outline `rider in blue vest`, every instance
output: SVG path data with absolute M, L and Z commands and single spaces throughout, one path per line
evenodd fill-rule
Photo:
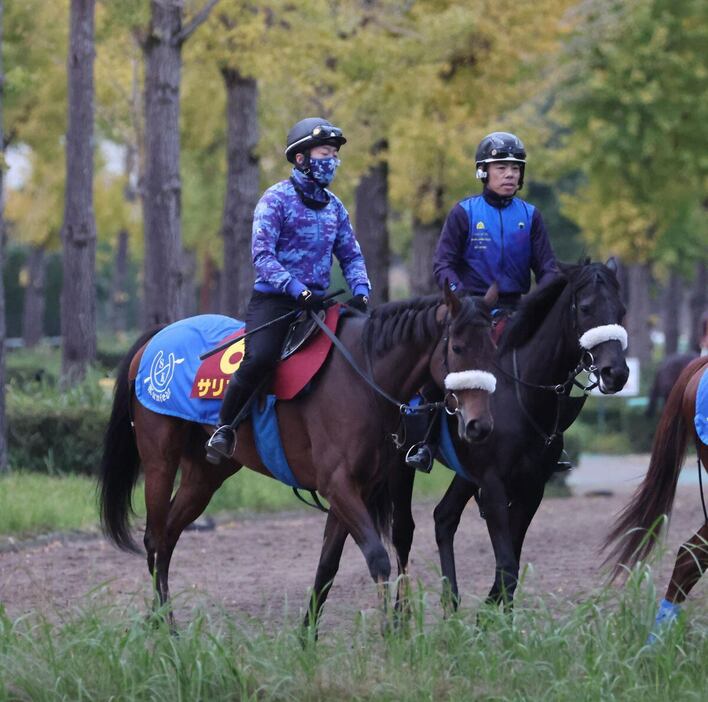
M 483 138 L 476 150 L 476 177 L 483 182 L 483 193 L 468 197 L 455 205 L 446 218 L 434 255 L 433 268 L 436 281 L 441 288 L 447 283 L 452 290 L 483 296 L 495 281 L 499 287 L 498 316 L 507 316 L 515 310 L 523 294 L 529 292 L 533 270 L 537 284 L 560 273 L 541 214 L 536 207 L 516 196 L 523 186 L 526 158 L 526 151 L 520 139 L 509 132 L 494 132 Z M 418 444 L 417 452 L 409 452 L 405 463 L 427 473 L 431 468 L 435 447 L 429 441 Z
M 252 256 L 256 277 L 245 320 L 247 331 L 265 325 L 269 326 L 246 336 L 244 358 L 228 385 L 220 413 L 219 427 L 206 444 L 207 459 L 214 464 L 233 455 L 236 441 L 235 421 L 256 392 L 271 376 L 280 355 L 292 318 L 272 322 L 295 309 L 317 309 L 328 288 L 334 255 L 354 296 L 346 304 L 362 312 L 366 312 L 371 287 L 362 254 L 352 228 L 347 210 L 339 199 L 326 188 L 331 182 L 339 165 L 338 151 L 346 141 L 341 130 L 326 120 L 316 117 L 298 121 L 288 133 L 285 156 L 294 165 L 289 179 L 277 183 L 265 191 L 255 208 L 252 231 Z

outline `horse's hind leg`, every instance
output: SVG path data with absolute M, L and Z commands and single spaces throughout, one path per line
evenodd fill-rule
M 136 435 L 145 475 L 146 528 L 144 538 L 149 571 L 155 582 L 159 604 L 164 607 L 170 599 L 167 578 L 169 562 L 166 537 L 166 528 L 174 482 L 183 448 L 184 422 L 170 420 L 158 431 L 153 432 L 150 436 Z M 168 614 L 169 623 L 174 624 L 171 610 Z
M 671 579 L 665 595 L 666 600 L 675 604 L 681 604 L 705 571 L 708 564 L 708 523 L 705 523 L 691 538 L 680 547 L 678 553 Z
M 324 533 L 323 544 L 309 607 L 304 619 L 303 626 L 306 630 L 314 623 L 316 639 L 320 614 L 328 595 L 333 581 L 338 570 L 343 549 L 348 533 L 346 529 L 331 510 L 328 515 Z

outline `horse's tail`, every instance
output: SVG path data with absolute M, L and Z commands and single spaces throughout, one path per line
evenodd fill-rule
M 679 475 L 685 456 L 689 433 L 681 411 L 684 393 L 697 368 L 708 363 L 707 357 L 700 363 L 691 363 L 681 374 L 668 397 L 655 433 L 650 463 L 646 476 L 630 502 L 619 514 L 604 544 L 604 549 L 616 542 L 605 562 L 614 564 L 612 578 L 617 577 L 622 571 L 622 566 L 632 567 L 650 553 L 656 543 L 662 520 L 669 517 L 676 490 Z
M 133 383 L 129 381 L 129 372 L 132 359 L 138 350 L 163 327 L 157 327 L 141 335 L 136 341 L 118 366 L 113 405 L 110 418 L 104 437 L 104 446 L 99 475 L 99 496 L 101 523 L 105 534 L 120 548 L 124 550 L 139 553 L 139 549 L 130 532 L 130 517 L 133 512 L 132 503 L 132 492 L 139 475 L 140 461 L 132 425 L 130 412 L 133 390 Z

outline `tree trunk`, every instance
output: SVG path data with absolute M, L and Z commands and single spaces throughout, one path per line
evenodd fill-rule
M 7 436 L 5 402 L 5 343 L 6 333 L 4 279 L 1 274 L 4 266 L 5 238 L 4 211 L 4 169 L 0 168 L 0 473 L 7 471 Z M 2 59 L 3 41 L 3 23 L 4 3 L 0 0 L 0 154 L 4 164 L 4 130 L 3 125 L 4 85 L 4 71 Z
M 368 274 L 372 284 L 372 303 L 377 304 L 387 302 L 389 298 L 389 268 L 390 262 L 388 229 L 387 225 L 388 207 L 388 165 L 385 160 L 381 160 L 362 176 L 356 189 L 356 206 L 355 229 L 366 263 Z M 384 143 L 379 149 L 386 148 Z
M 677 270 L 671 269 L 666 285 L 662 301 L 663 328 L 665 339 L 664 351 L 667 356 L 677 352 L 680 332 L 680 317 L 682 298 L 682 281 L 680 275 Z
M 22 325 L 22 334 L 25 347 L 30 348 L 36 346 L 41 340 L 43 336 L 44 322 L 46 269 L 45 250 L 40 246 L 32 246 L 26 265 L 27 273 L 27 283 L 25 290 Z
M 254 210 L 260 194 L 259 177 L 259 159 L 255 151 L 259 137 L 259 130 L 257 109 L 258 91 L 256 79 L 242 77 L 236 69 L 223 67 L 222 71 L 227 97 L 227 183 L 222 224 L 222 234 L 224 242 L 224 272 L 221 307 L 224 314 L 239 318 L 243 318 L 254 280 L 251 252 L 251 234 Z
M 94 122 L 94 24 L 95 0 L 71 0 L 70 19 L 70 39 L 68 59 L 68 126 L 66 140 L 66 186 L 62 232 L 63 252 L 63 279 L 61 301 L 62 352 L 62 374 L 64 382 L 73 382 L 84 377 L 88 365 L 96 356 L 95 285 L 95 264 L 96 232 L 93 208 L 93 144 Z
M 195 281 L 197 264 L 196 255 L 194 251 L 185 249 L 182 254 L 182 261 L 181 268 L 183 272 L 184 281 L 182 290 L 183 294 L 182 308 L 184 317 L 194 316 L 196 313 L 197 300 L 196 295 L 196 285 Z
M 703 334 L 702 325 L 706 314 L 708 314 L 708 265 L 704 262 L 700 262 L 696 264 L 695 273 L 695 277 L 689 302 L 691 331 L 690 342 L 690 348 L 700 352 L 700 345 Z
M 172 322 L 182 317 L 182 271 L 180 147 L 179 108 L 182 45 L 179 36 L 182 29 L 182 14 L 183 2 L 179 0 L 152 0 L 149 33 L 144 43 L 145 67 L 145 176 L 143 186 L 143 210 L 145 241 L 144 299 L 146 327 Z
M 627 317 L 627 328 L 629 339 L 629 345 L 628 354 L 635 357 L 639 358 L 641 365 L 651 361 L 651 353 L 652 347 L 650 335 L 651 330 L 650 319 L 650 309 L 649 290 L 651 277 L 649 264 L 632 264 L 627 266 L 629 286 L 629 301 Z
M 129 297 L 127 286 L 128 267 L 129 259 L 128 251 L 129 241 L 129 234 L 127 230 L 121 229 L 118 234 L 118 241 L 115 254 L 113 274 L 111 282 L 110 327 L 113 334 L 119 334 L 127 330 L 127 304 Z
M 199 304 L 198 309 L 200 314 L 220 313 L 220 288 L 218 284 L 218 280 L 219 272 L 215 265 L 213 258 L 208 253 L 204 257 L 202 272 L 202 283 L 199 292 Z
M 438 221 L 428 224 L 424 224 L 414 217 L 413 226 L 413 236 L 410 266 L 410 286 L 412 295 L 427 295 L 435 292 L 437 288 L 433 273 L 433 257 L 443 222 Z

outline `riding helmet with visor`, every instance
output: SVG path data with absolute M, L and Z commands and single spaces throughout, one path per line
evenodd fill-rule
M 347 141 L 342 134 L 342 130 L 335 126 L 325 119 L 317 117 L 311 117 L 299 121 L 289 131 L 287 137 L 285 155 L 289 162 L 295 163 L 295 157 L 297 153 L 303 153 L 318 145 L 332 145 L 338 149 Z
M 515 162 L 520 164 L 520 171 L 519 190 L 523 185 L 526 157 L 526 150 L 521 140 L 512 133 L 504 132 L 493 132 L 484 137 L 477 147 L 475 158 L 476 164 L 476 177 L 481 180 L 487 180 L 487 164 L 500 161 Z

